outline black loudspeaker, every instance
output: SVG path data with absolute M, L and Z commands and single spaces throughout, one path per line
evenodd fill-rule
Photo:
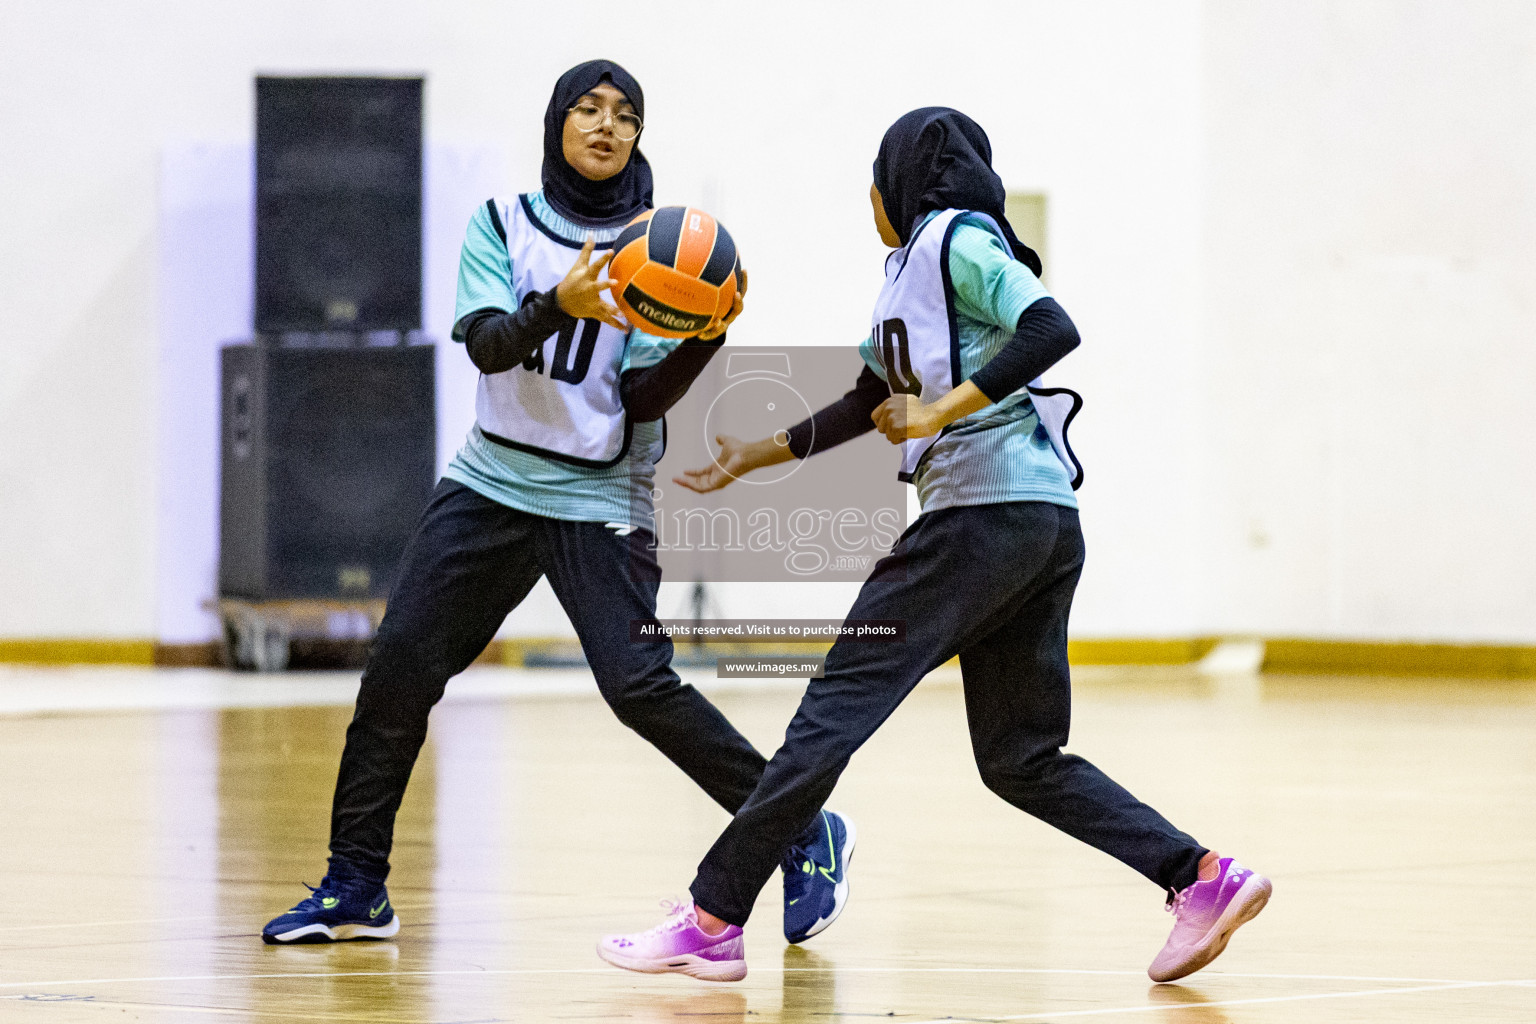
M 219 592 L 224 597 L 264 600 L 283 598 L 385 598 L 403 550 L 431 494 L 435 467 L 434 361 L 432 345 L 344 348 L 286 348 L 262 345 L 234 345 L 222 349 L 222 433 Z
M 418 330 L 421 324 L 422 174 L 422 78 L 295 77 L 256 78 L 256 187 L 255 330 L 265 335 L 292 332 Z

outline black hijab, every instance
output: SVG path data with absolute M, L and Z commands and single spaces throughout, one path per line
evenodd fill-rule
M 606 60 L 594 60 L 578 65 L 564 73 L 557 81 L 544 118 L 544 154 L 541 174 L 545 198 L 561 213 L 579 220 L 598 222 L 627 219 L 652 204 L 652 174 L 648 162 L 638 147 L 638 136 L 627 164 L 619 173 L 603 181 L 593 181 L 582 176 L 564 157 L 562 139 L 568 111 L 580 97 L 606 81 L 622 92 L 640 118 L 644 120 L 644 95 L 639 83 L 620 65 Z
M 963 113 L 946 107 L 924 107 L 903 115 L 885 133 L 873 166 L 874 179 L 889 221 L 905 246 L 920 218 L 932 210 L 961 209 L 988 214 L 999 224 L 1016 258 L 1039 276 L 1043 269 L 1037 253 L 1019 241 L 1004 212 L 1005 191 L 1001 180 L 992 168 L 990 143 L 983 129 Z

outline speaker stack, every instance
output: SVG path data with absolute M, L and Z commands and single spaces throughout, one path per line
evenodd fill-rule
M 435 455 L 433 347 L 421 343 L 422 80 L 418 78 L 262 77 L 256 80 L 255 339 L 222 349 L 222 457 L 219 583 L 221 604 L 302 599 L 365 600 L 385 598 L 404 547 L 432 489 Z

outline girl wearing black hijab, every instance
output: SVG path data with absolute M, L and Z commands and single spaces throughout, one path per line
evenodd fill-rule
M 662 450 L 662 416 L 703 369 L 741 305 L 722 322 L 681 344 L 629 330 L 603 292 L 602 271 L 620 228 L 652 204 L 652 171 L 638 145 L 646 107 L 640 84 L 615 62 L 591 60 L 559 78 L 544 118 L 543 189 L 481 206 L 470 223 L 462 253 L 454 335 L 480 370 L 475 427 L 438 486 L 402 561 L 361 685 L 340 768 L 332 812 L 329 870 L 318 890 L 263 929 L 269 944 L 392 937 L 400 927 L 385 890 L 394 822 L 434 706 L 450 680 L 481 654 L 509 614 L 545 576 L 575 627 L 599 689 L 619 718 L 663 752 L 720 804 L 733 813 L 755 787 L 766 761 L 705 698 L 671 671 L 671 640 L 631 641 L 629 622 L 653 619 L 660 571 L 648 542 L 654 465 Z
M 1074 493 L 1083 473 L 1066 442 L 1065 428 L 1080 403 L 1072 392 L 1044 387 L 1038 376 L 1079 344 L 1074 325 L 1040 282 L 1041 260 L 1014 235 L 1003 211 L 1004 194 L 983 129 L 959 111 L 931 106 L 910 112 L 888 129 L 874 164 L 871 197 L 877 230 L 891 248 L 858 383 L 842 400 L 772 438 L 748 443 L 725 437 L 717 463 L 676 480 L 697 491 L 714 490 L 755 469 L 822 451 L 875 428 L 903 448 L 902 477 L 917 486 L 923 512 L 864 584 L 848 619 L 905 621 L 904 644 L 835 643 L 821 678 L 813 679 L 761 782 L 699 865 L 690 902 L 652 931 L 602 939 L 602 958 L 634 970 L 677 970 L 722 981 L 745 976 L 741 928 L 784 847 L 827 797 L 851 757 L 926 674 L 958 655 L 974 752 L 984 783 L 1006 801 L 1123 861 L 1166 891 L 1178 923 L 1148 972 L 1157 982 L 1182 977 L 1215 959 L 1234 930 L 1259 912 L 1271 892 L 1268 880 L 1202 847 L 1082 758 L 1064 753 L 1071 712 L 1066 622 L 1085 555 Z

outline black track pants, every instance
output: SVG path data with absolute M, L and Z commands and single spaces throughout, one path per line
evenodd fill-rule
M 691 890 L 699 907 L 741 926 L 784 851 L 829 796 L 848 761 L 926 674 L 958 654 L 974 754 L 985 784 L 1009 803 L 1126 863 L 1166 890 L 1192 885 L 1205 849 L 1086 760 L 1061 750 L 1068 740 L 1071 695 L 1066 630 L 1071 601 L 1083 564 L 1084 548 L 1076 510 L 1037 501 L 951 508 L 923 515 L 904 535 L 893 555 L 878 562 L 848 618 L 906 621 L 905 643 L 837 642 L 826 659 L 824 678 L 812 680 L 761 782 L 702 861 Z
M 735 813 L 758 783 L 766 761 L 705 697 L 671 671 L 672 641 L 665 637 L 637 644 L 630 640 L 629 621 L 653 618 L 660 572 L 643 530 L 622 537 L 601 523 L 561 521 L 506 508 L 453 481 L 442 480 L 405 554 L 365 671 L 341 762 L 333 806 L 330 847 L 333 872 L 384 879 L 388 872 L 395 817 L 426 733 L 429 715 L 451 677 L 464 670 L 486 647 L 505 618 L 544 575 L 574 625 L 599 689 L 620 720 L 659 749 L 725 809 Z

